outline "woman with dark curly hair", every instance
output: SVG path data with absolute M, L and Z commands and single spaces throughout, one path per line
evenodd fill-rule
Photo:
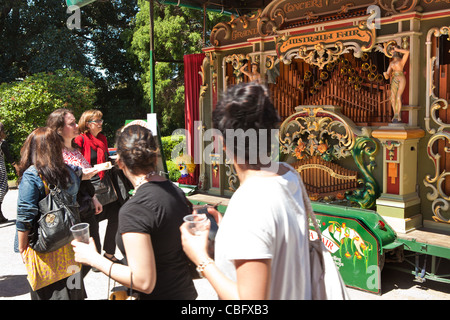
M 121 208 L 119 214 L 119 224 L 117 238 L 117 244 L 125 258 L 127 265 L 117 265 L 98 254 L 91 240 L 91 246 L 75 241 L 73 243 L 77 261 L 94 267 L 108 275 L 113 279 L 124 285 L 140 292 L 140 299 L 185 299 L 189 300 L 198 297 L 190 274 L 186 256 L 182 250 L 179 227 L 183 222 L 183 217 L 189 214 L 190 210 L 183 192 L 169 180 L 158 175 L 156 171 L 158 151 L 154 138 L 150 130 L 140 125 L 129 125 L 123 129 L 117 140 L 117 164 L 134 186 L 133 195 Z
M 200 274 L 208 279 L 221 299 L 311 299 L 309 251 L 309 227 L 302 194 L 304 187 L 297 172 L 289 164 L 267 161 L 268 149 L 271 145 L 270 132 L 277 127 L 280 120 L 265 87 L 256 83 L 248 83 L 230 87 L 213 112 L 213 124 L 222 134 L 226 154 L 233 162 L 240 181 L 240 186 L 231 198 L 223 219 L 216 210 L 209 208 L 208 212 L 216 216 L 219 227 L 215 240 L 215 261 L 207 253 L 208 232 L 199 236 L 191 234 L 184 223 L 181 228 L 183 248 L 190 259 L 195 263 Z

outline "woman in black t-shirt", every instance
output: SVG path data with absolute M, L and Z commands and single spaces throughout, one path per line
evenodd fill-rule
M 170 181 L 156 174 L 156 163 L 158 152 L 156 144 L 150 130 L 140 125 L 131 125 L 124 128 L 119 135 L 117 142 L 117 164 L 134 186 L 134 195 L 120 208 L 117 245 L 125 257 L 126 265 L 115 264 L 96 252 L 93 241 L 88 245 L 73 240 L 76 260 L 96 268 L 122 284 L 133 289 L 140 292 L 140 299 L 195 299 L 197 295 L 189 270 L 185 254 L 182 249 L 179 228 L 183 221 L 183 217 L 190 213 L 184 193 Z

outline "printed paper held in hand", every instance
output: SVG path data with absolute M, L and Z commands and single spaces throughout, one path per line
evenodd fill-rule
M 112 168 L 112 166 L 111 162 L 108 161 L 108 162 L 103 163 L 94 165 L 94 168 L 99 171 L 101 171 L 108 170 Z

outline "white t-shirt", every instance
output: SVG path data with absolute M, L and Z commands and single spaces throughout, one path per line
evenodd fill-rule
M 269 299 L 278 300 L 311 299 L 309 252 L 309 229 L 297 172 L 290 171 L 282 176 L 266 177 L 252 177 L 245 181 L 232 196 L 216 237 L 215 250 L 215 258 L 216 264 L 221 271 L 232 280 L 236 282 L 236 272 L 234 260 L 271 259 L 271 274 Z

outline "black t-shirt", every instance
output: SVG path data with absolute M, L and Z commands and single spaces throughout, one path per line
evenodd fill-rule
M 195 299 L 197 295 L 189 270 L 186 257 L 182 249 L 180 232 L 179 228 L 183 222 L 183 217 L 190 213 L 184 193 L 169 180 L 161 182 L 149 182 L 140 186 L 135 195 L 128 200 L 121 208 L 119 214 L 119 224 L 117 238 L 117 246 L 126 257 L 121 234 L 130 232 L 150 234 L 155 257 L 157 278 L 155 288 L 151 294 L 141 294 L 141 299 Z

